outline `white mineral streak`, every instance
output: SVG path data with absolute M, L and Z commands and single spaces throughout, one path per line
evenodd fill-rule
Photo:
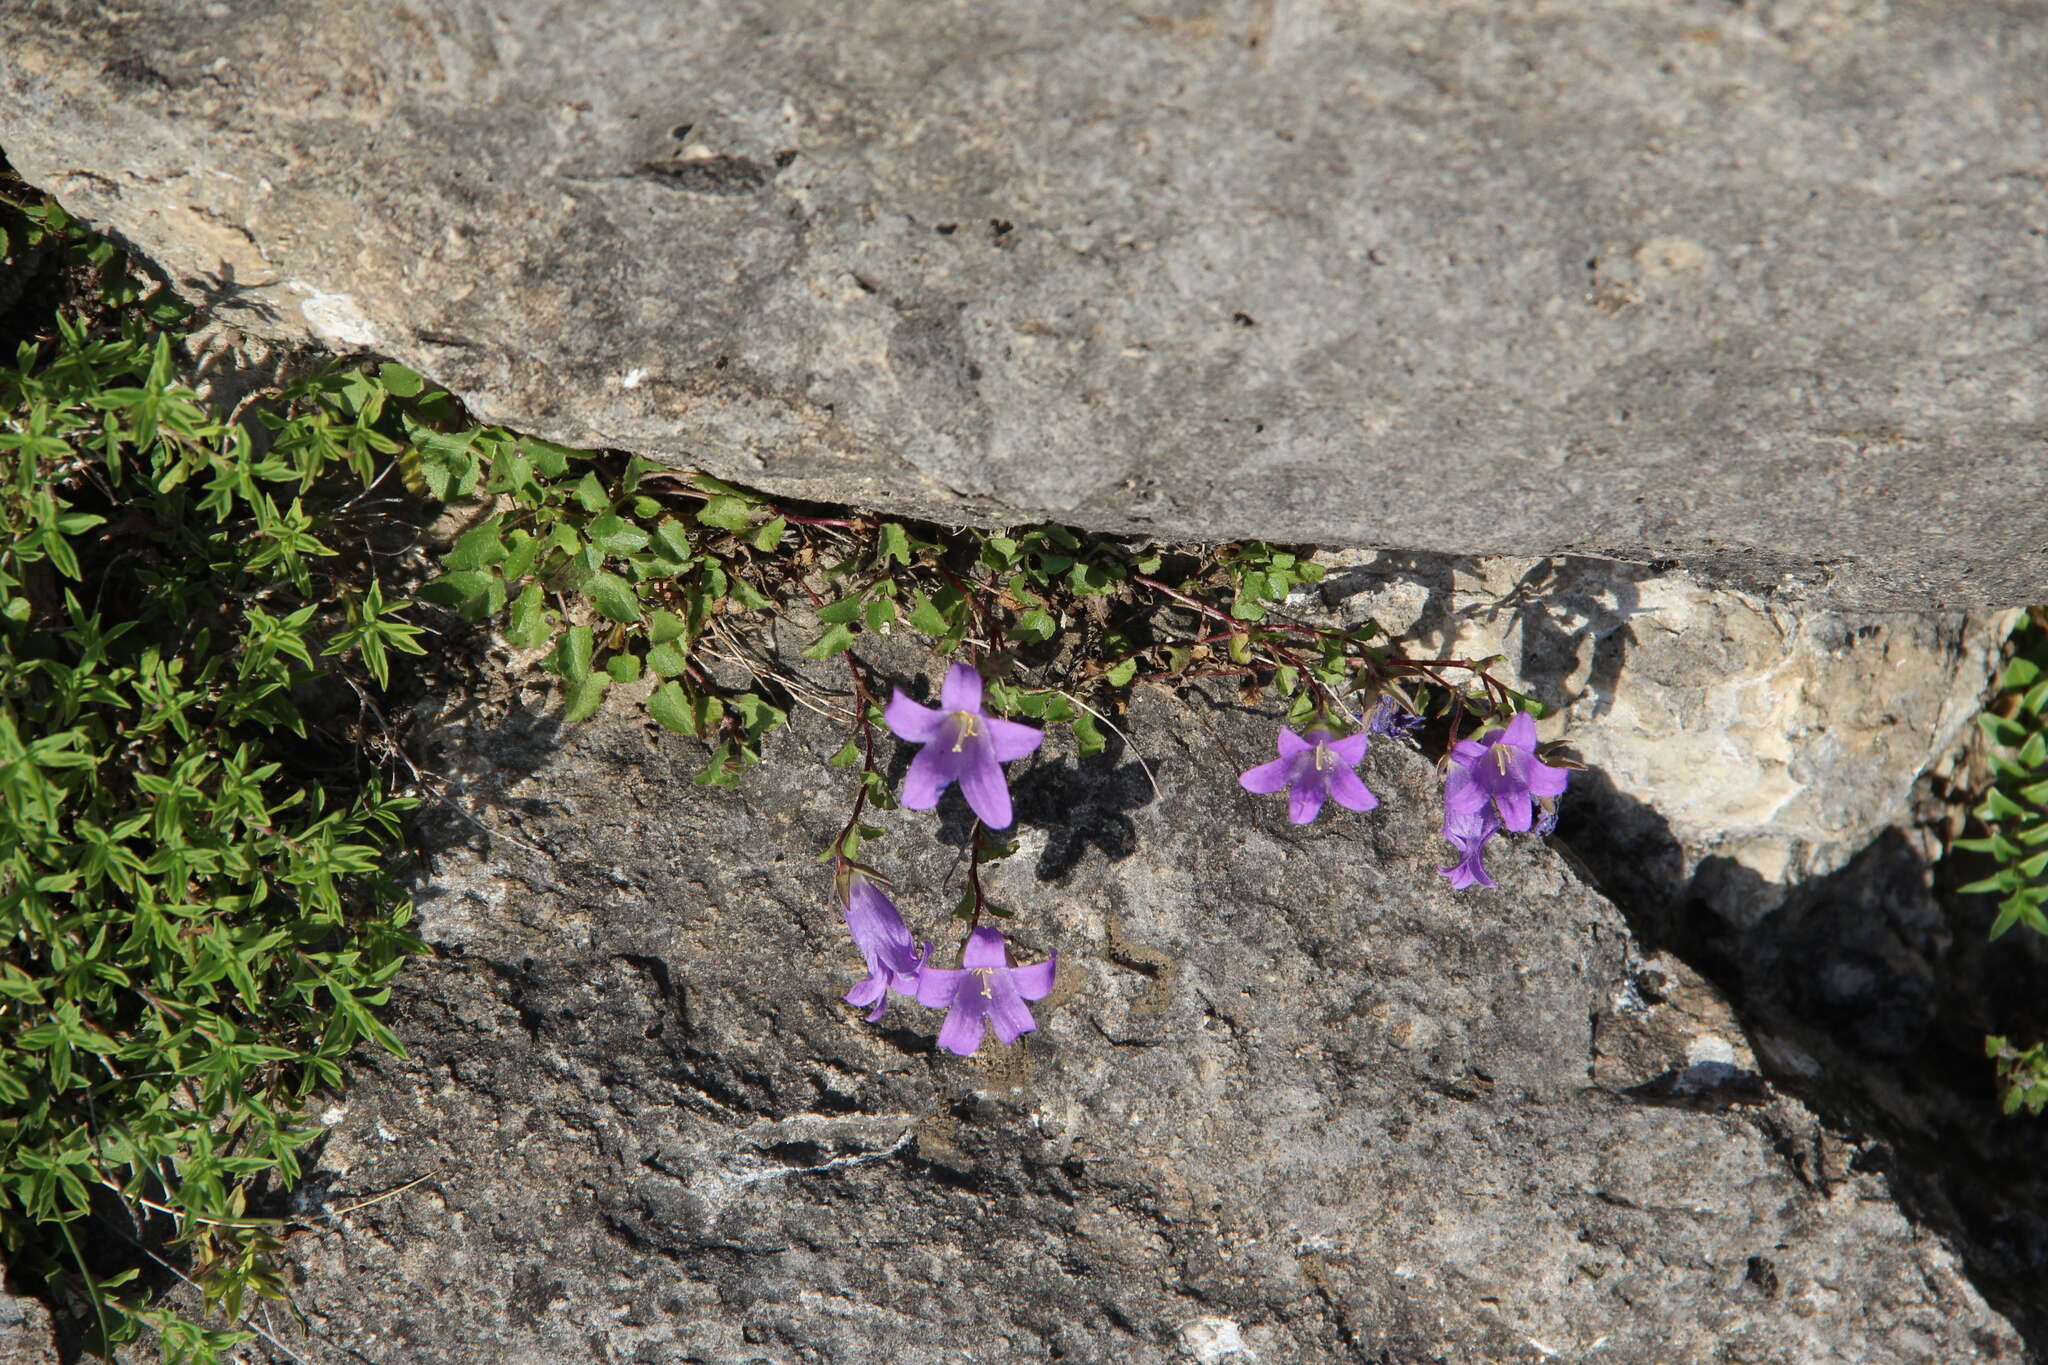
M 1187 1349 L 1201 1365 L 1216 1365 L 1227 1360 L 1256 1362 L 1259 1358 L 1243 1341 L 1239 1325 L 1227 1318 L 1207 1317 L 1194 1320 L 1181 1328 L 1180 1334 Z

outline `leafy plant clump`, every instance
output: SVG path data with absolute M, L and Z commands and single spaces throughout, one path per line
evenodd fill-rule
M 1985 830 L 1982 836 L 1957 840 L 1954 847 L 1990 856 L 1997 866 L 1992 874 L 1960 888 L 1960 892 L 1995 895 L 2000 898 L 1989 936 L 1996 940 L 2017 925 L 2048 937 L 2048 742 L 2048 609 L 2034 608 L 2014 632 L 2009 659 L 1997 683 L 1993 700 L 1976 719 L 1986 742 L 1986 760 L 1993 779 L 1972 814 Z M 2036 1114 L 2048 1105 L 2048 1046 L 2020 1047 L 2004 1036 L 1986 1038 L 1986 1053 L 1995 1062 L 2004 1110 L 2009 1114 L 2023 1107 Z
M 343 1057 L 363 1038 L 396 1051 L 398 1042 L 372 1012 L 417 941 L 406 930 L 411 906 L 389 870 L 410 799 L 391 794 L 354 734 L 325 718 L 374 712 L 396 656 L 423 648 L 380 581 L 394 561 L 376 548 L 391 514 L 374 491 L 406 433 L 380 382 L 331 370 L 270 397 L 247 425 L 222 419 L 176 380 L 176 347 L 154 324 L 181 315 L 174 299 L 144 296 L 122 266 L 48 204 L 29 204 L 4 220 L 11 251 L 57 251 L 99 272 L 82 310 L 28 336 L 0 372 L 0 1247 L 8 1264 L 82 1319 L 86 1348 L 106 1354 L 153 1326 L 168 1360 L 209 1360 L 248 1332 L 208 1328 L 152 1303 L 147 1284 L 181 1276 L 231 1321 L 250 1297 L 283 1294 L 272 1260 L 281 1225 L 258 1215 L 265 1194 L 296 1181 L 302 1148 L 321 1130 L 307 1112 L 316 1091 L 341 1085 Z

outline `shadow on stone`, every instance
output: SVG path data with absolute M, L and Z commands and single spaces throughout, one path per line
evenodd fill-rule
M 1738 1010 L 1771 1085 L 1794 1095 L 1832 1124 L 1871 1139 L 1858 1168 L 1882 1170 L 1904 1210 L 1952 1242 L 1977 1288 L 2013 1322 L 2037 1358 L 2048 1349 L 2048 1182 L 2037 1159 L 2048 1120 L 2001 1116 L 1983 1037 L 2041 1017 L 2042 954 L 2034 943 L 1986 943 L 1990 898 L 1955 896 L 1949 868 L 1929 865 L 1899 829 L 1886 830 L 1840 870 L 1790 887 L 1778 909 L 1743 924 L 1711 907 L 1771 903 L 1780 892 L 1731 858 L 1708 858 L 1685 880 L 1677 845 L 1654 812 L 1615 790 L 1603 773 L 1587 772 L 1560 820 L 1559 838 L 1623 912 L 1646 949 L 1665 948 L 1713 980 Z M 1683 1102 L 1684 1078 L 1672 1076 L 1664 1102 Z

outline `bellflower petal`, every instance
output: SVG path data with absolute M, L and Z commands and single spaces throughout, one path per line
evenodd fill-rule
M 1346 768 L 1353 768 L 1364 760 L 1370 737 L 1367 733 L 1361 732 L 1342 738 L 1326 740 L 1326 746 L 1330 754 Z
M 1013 821 L 1012 803 L 1000 765 L 985 743 L 974 751 L 961 766 L 958 779 L 962 794 L 970 808 L 985 825 L 992 829 L 1006 829 Z
M 1056 976 L 1058 955 L 1056 949 L 1045 961 L 1011 969 L 1011 978 L 1023 1000 L 1032 1001 L 1041 999 L 1048 995 L 1053 988 Z
M 1043 739 L 1043 730 L 997 717 L 989 716 L 981 722 L 988 736 L 991 749 L 997 761 L 1006 763 L 1025 757 L 1037 750 Z
M 843 999 L 848 1003 L 860 1007 L 880 1005 L 869 1017 L 870 1022 L 878 1020 L 885 1010 L 888 985 L 884 975 L 869 975 L 844 994 Z
M 1289 817 L 1292 823 L 1299 825 L 1312 823 L 1320 812 L 1327 796 L 1327 781 L 1302 776 L 1291 786 L 1289 792 Z
M 928 743 L 936 738 L 947 717 L 944 711 L 924 706 L 914 701 L 899 688 L 895 690 L 884 712 L 884 722 L 892 732 L 902 739 L 918 743 Z
M 948 1014 L 937 1039 L 938 1046 L 962 1056 L 971 1055 L 978 1049 L 983 1037 L 983 1026 L 991 1001 L 982 991 L 980 977 L 970 977 L 954 994 Z
M 1342 766 L 1330 770 L 1328 774 L 1328 790 L 1330 798 L 1342 806 L 1356 812 L 1364 812 L 1374 809 L 1378 804 L 1377 798 L 1350 767 Z
M 1543 797 L 1556 797 L 1563 793 L 1567 784 L 1570 770 L 1545 764 L 1532 757 L 1527 765 L 1528 789 L 1532 795 Z
M 944 789 L 958 778 L 964 766 L 961 754 L 940 743 L 932 743 L 921 749 L 913 759 L 904 779 L 901 801 L 906 808 L 917 810 L 931 809 L 937 805 Z
M 1460 853 L 1460 861 L 1453 867 L 1438 869 L 1450 879 L 1452 889 L 1461 890 L 1476 885 L 1492 888 L 1496 885 L 1484 868 L 1482 858 L 1486 843 L 1500 828 L 1499 817 L 1491 808 L 1484 808 L 1478 812 L 1466 814 L 1447 812 L 1443 828 L 1444 835 Z
M 1529 830 L 1533 821 L 1533 807 L 1527 788 L 1511 788 L 1496 792 L 1494 801 L 1499 810 L 1504 827 L 1511 832 L 1525 832 Z
M 1399 705 L 1389 696 L 1382 696 L 1369 719 L 1367 729 L 1370 734 L 1392 738 L 1410 734 L 1427 723 L 1424 717 L 1411 713 Z
M 1000 931 L 983 925 L 974 929 L 963 946 L 962 955 L 963 968 L 970 970 L 989 968 L 1008 969 L 1006 942 Z
M 942 969 L 926 966 L 917 973 L 915 996 L 919 1003 L 931 1008 L 945 1008 L 951 1005 L 954 995 L 966 973 L 964 969 Z
M 1269 794 L 1279 791 L 1288 785 L 1292 778 L 1295 764 L 1291 758 L 1279 758 L 1247 770 L 1240 775 L 1240 785 L 1249 792 L 1257 794 Z
M 1005 1044 L 1012 1044 L 1024 1033 L 1037 1030 L 1035 1020 L 1020 994 L 1009 972 L 990 973 L 986 981 L 992 996 L 989 1005 L 989 1020 L 999 1040 Z
M 1283 758 L 1292 758 L 1313 749 L 1313 742 L 1296 734 L 1290 729 L 1284 727 L 1276 734 L 1276 749 Z
M 941 687 L 941 708 L 948 712 L 982 713 L 983 681 L 978 672 L 966 663 L 955 663 L 951 665 Z

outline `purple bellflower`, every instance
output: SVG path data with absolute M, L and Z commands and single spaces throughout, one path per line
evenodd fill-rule
M 1453 749 L 1445 788 L 1446 830 L 1450 814 L 1474 815 L 1491 807 L 1497 809 L 1502 826 L 1512 832 L 1527 832 L 1533 824 L 1533 797 L 1556 797 L 1565 790 L 1569 770 L 1544 764 L 1535 754 L 1536 735 L 1533 717 L 1521 712 L 1503 729 L 1487 732 L 1475 740 L 1461 740 Z
M 1305 738 L 1284 727 L 1275 735 L 1279 758 L 1242 772 L 1239 783 L 1245 790 L 1262 795 L 1288 789 L 1290 821 L 1298 825 L 1315 821 L 1327 797 L 1348 809 L 1362 812 L 1376 808 L 1377 800 L 1353 770 L 1365 755 L 1370 736 L 1362 732 L 1339 739 L 1323 728 L 1311 729 Z
M 1446 810 L 1443 828 L 1444 837 L 1451 842 L 1460 854 L 1460 861 L 1453 867 L 1439 868 L 1440 873 L 1450 878 L 1452 890 L 1462 890 L 1474 884 L 1493 889 L 1496 884 L 1487 873 L 1482 862 L 1485 845 L 1501 828 L 1500 816 L 1490 805 L 1475 812 L 1462 813 Z
M 921 1004 L 950 1011 L 936 1041 L 940 1046 L 961 1056 L 972 1055 L 983 1041 L 985 1020 L 992 1028 L 1005 1045 L 1037 1027 L 1026 1003 L 1049 995 L 1055 980 L 1057 952 L 1041 963 L 1018 967 L 1009 966 L 1005 941 L 999 930 L 980 926 L 970 933 L 962 952 L 961 969 L 921 968 L 917 974 L 917 997 Z
M 880 1020 L 886 1011 L 890 991 L 913 997 L 918 991 L 917 975 L 932 951 L 929 942 L 919 947 L 891 899 L 857 868 L 848 872 L 841 910 L 848 929 L 867 966 L 868 975 L 843 997 L 849 1004 L 874 1007 L 866 1018 L 871 1022 Z
M 1035 752 L 1044 737 L 1041 730 L 987 714 L 982 708 L 983 682 L 977 671 L 964 663 L 954 663 L 943 680 L 939 709 L 919 705 L 897 688 L 884 713 L 885 723 L 900 739 L 923 745 L 906 773 L 901 800 L 905 807 L 921 811 L 936 806 L 945 788 L 957 781 L 970 808 L 990 829 L 1004 829 L 1013 822 L 1012 803 L 1001 765 Z
M 1382 696 L 1367 721 L 1367 733 L 1391 738 L 1405 736 L 1421 728 L 1427 723 L 1425 717 L 1409 712 L 1388 696 Z

